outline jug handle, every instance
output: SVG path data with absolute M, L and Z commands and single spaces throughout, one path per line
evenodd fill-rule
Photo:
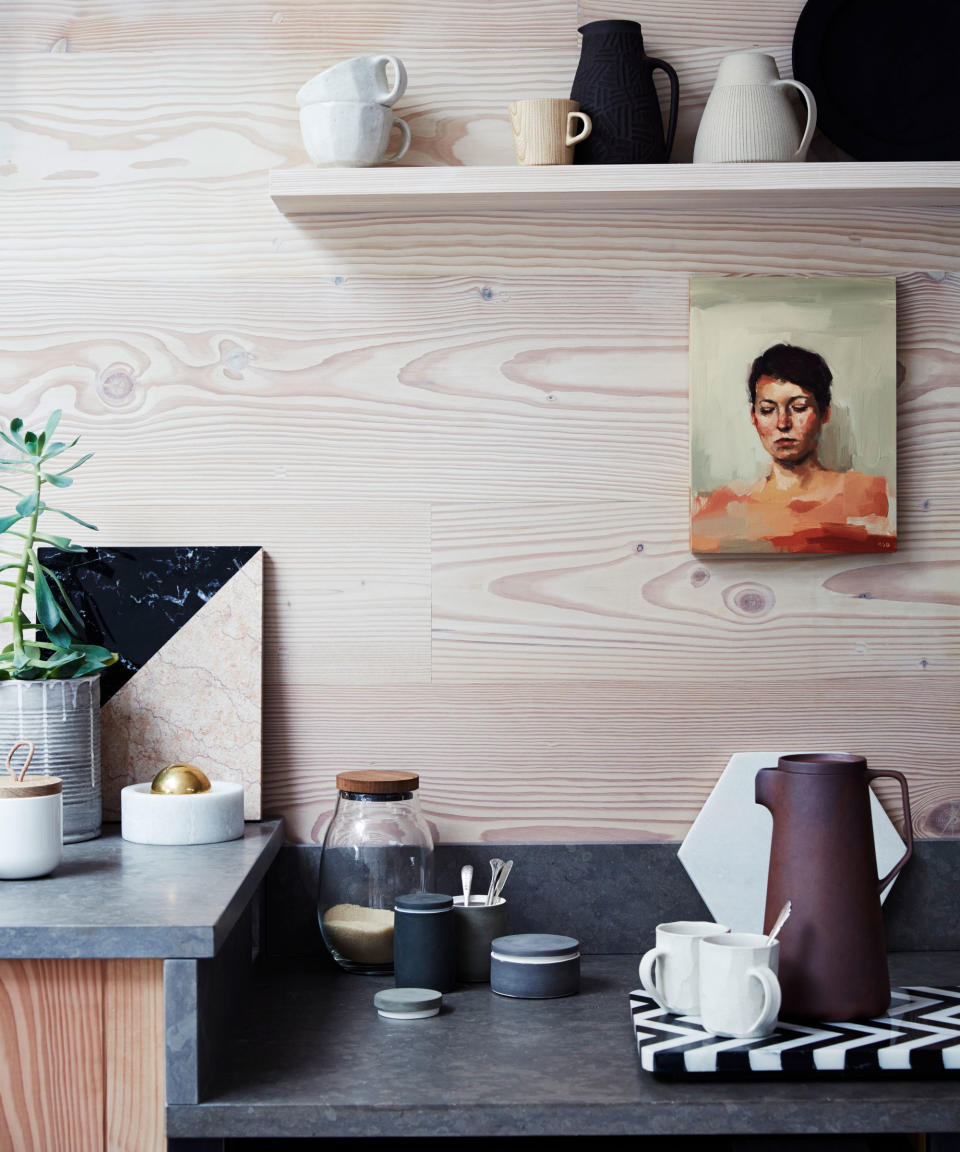
M 671 153 L 677 124 L 678 112 L 678 96 L 679 88 L 677 75 L 673 67 L 664 61 L 648 56 L 647 60 L 651 67 L 651 71 L 659 69 L 665 72 L 669 80 L 670 88 L 670 108 L 665 145 L 666 156 L 668 161 Z
M 878 881 L 878 893 L 882 893 L 889 883 L 899 872 L 912 855 L 913 846 L 912 820 L 907 787 L 907 783 L 904 776 L 898 772 L 890 770 L 867 770 L 866 775 L 867 780 L 883 777 L 889 777 L 898 781 L 900 785 L 905 821 L 905 828 L 906 852 L 886 876 Z
M 782 79 L 773 82 L 773 87 L 793 87 L 800 91 L 806 103 L 807 115 L 806 127 L 799 145 L 793 157 L 794 161 L 801 161 L 805 159 L 817 122 L 817 106 L 815 97 L 809 87 L 792 79 Z

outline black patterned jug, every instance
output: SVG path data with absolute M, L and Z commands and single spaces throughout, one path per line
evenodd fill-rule
M 674 69 L 665 62 L 645 54 L 641 26 L 636 21 L 611 19 L 591 22 L 578 29 L 582 36 L 581 55 L 570 95 L 592 119 L 593 129 L 590 137 L 578 144 L 574 157 L 575 164 L 666 163 L 671 152 L 676 128 L 678 107 L 678 81 Z M 653 77 L 655 69 L 664 70 L 670 81 L 670 108 L 667 134 L 664 140 L 661 112 Z

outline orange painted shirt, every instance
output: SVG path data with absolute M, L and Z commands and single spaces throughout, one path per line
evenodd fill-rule
M 728 485 L 694 501 L 691 528 L 691 551 L 703 553 L 746 553 L 769 552 L 806 553 L 858 553 L 895 552 L 897 538 L 890 522 L 890 503 L 884 478 L 855 472 L 825 472 L 817 473 L 817 482 L 804 488 L 778 489 L 766 477 L 744 490 Z

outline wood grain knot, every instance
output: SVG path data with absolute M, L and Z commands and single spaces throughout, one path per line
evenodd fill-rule
M 934 838 L 960 839 L 960 801 L 949 800 L 939 804 L 923 815 L 918 822 L 920 834 L 927 837 Z
M 722 598 L 727 608 L 738 615 L 749 618 L 756 618 L 766 615 L 776 603 L 774 591 L 767 586 L 751 582 L 742 582 L 723 589 Z
M 134 394 L 136 381 L 133 374 L 134 370 L 131 366 L 124 364 L 113 364 L 101 372 L 98 381 L 97 390 L 104 402 L 112 406 L 121 406 L 130 402 Z
M 698 588 L 704 586 L 711 578 L 710 573 L 706 568 L 700 567 L 696 567 L 690 574 L 690 582 L 693 587 Z

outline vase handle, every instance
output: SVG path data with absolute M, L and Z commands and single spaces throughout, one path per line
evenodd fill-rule
M 665 72 L 669 80 L 670 86 L 670 107 L 665 145 L 666 157 L 668 161 L 672 150 L 678 118 L 678 101 L 679 87 L 677 75 L 672 66 L 664 61 L 648 56 L 647 59 L 652 71 L 659 69 Z
M 807 118 L 804 133 L 799 145 L 792 159 L 796 161 L 804 161 L 817 123 L 817 106 L 815 96 L 808 86 L 789 78 L 775 81 L 774 87 L 792 87 L 800 92 L 806 104 Z

